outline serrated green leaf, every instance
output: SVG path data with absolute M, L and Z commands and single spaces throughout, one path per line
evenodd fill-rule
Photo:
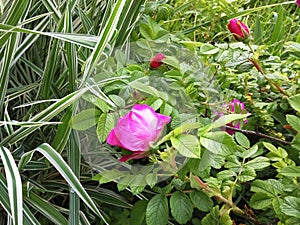
M 263 142 L 264 146 L 270 151 L 266 156 L 271 160 L 274 161 L 278 161 L 284 159 L 288 156 L 288 154 L 282 147 L 278 147 L 278 150 L 276 147 L 269 143 Z
M 219 48 L 218 48 L 211 44 L 204 44 L 200 47 L 200 51 L 202 54 L 209 55 L 215 54 L 219 52 Z
M 273 198 L 272 201 L 272 206 L 274 211 L 280 220 L 284 220 L 284 215 L 280 207 L 281 207 L 282 203 L 283 203 L 283 199 L 279 197 L 275 197 L 277 198 Z
M 256 153 L 258 149 L 258 145 L 255 145 L 253 146 L 249 149 L 245 151 L 242 153 L 242 157 L 246 159 L 251 157 L 256 154 Z
M 284 198 L 284 201 L 280 208 L 281 208 L 282 212 L 286 214 L 287 215 L 295 217 L 300 219 L 300 199 L 297 197 L 292 196 L 288 196 Z
M 166 92 L 160 91 L 153 87 L 139 81 L 140 80 L 135 80 L 128 84 L 131 86 L 131 87 L 140 91 L 148 94 L 155 97 L 160 98 L 165 101 L 169 101 L 169 96 Z
M 145 200 L 141 200 L 137 202 L 136 202 L 132 208 L 130 214 L 130 224 L 138 225 L 142 225 L 145 219 L 147 204 L 149 203 Z
M 209 151 L 215 154 L 219 154 L 223 156 L 227 156 L 230 155 L 236 150 L 237 146 L 232 137 L 228 133 L 220 131 L 216 131 L 218 132 L 213 132 L 205 134 L 204 135 L 200 137 L 200 143 Z
M 215 121 L 213 122 L 212 127 L 213 128 L 219 128 L 226 125 L 227 124 L 236 120 L 244 119 L 245 118 L 251 114 L 228 114 L 230 115 L 226 115 L 222 116 Z
M 126 104 L 124 99 L 117 95 L 109 95 L 108 97 L 113 101 L 115 105 L 121 108 L 124 108 Z
M 166 196 L 162 194 L 157 194 L 159 195 L 154 196 L 149 202 L 147 206 L 146 213 L 146 221 L 147 225 L 166 225 L 168 221 L 169 215 L 168 203 L 167 198 Z
M 298 132 L 299 134 L 300 132 L 300 118 L 296 116 L 292 115 L 286 115 L 286 119 L 288 123 L 292 126 L 292 128 Z
M 290 177 L 300 177 L 300 166 L 289 166 L 287 167 L 286 167 L 282 169 L 281 169 L 279 173 L 282 175 Z
M 292 107 L 294 109 L 299 112 L 300 112 L 300 94 L 296 94 L 298 95 L 293 96 L 288 99 L 289 103 Z
M 236 172 L 235 172 L 231 170 L 224 170 L 222 171 L 218 173 L 217 173 L 216 177 L 217 175 L 218 180 L 231 179 L 229 178 L 235 177 L 237 176 Z
M 130 174 L 128 171 L 122 171 L 115 169 L 111 169 L 113 170 L 106 170 L 100 173 L 93 177 L 93 180 L 95 180 L 99 181 L 100 184 L 103 184 L 109 182 L 114 181 L 122 177 L 127 176 Z
M 269 166 L 270 164 L 269 159 L 265 157 L 261 156 L 257 157 L 245 163 L 245 166 L 248 167 L 255 169 L 261 169 Z
M 175 138 L 176 137 L 171 137 L 171 142 L 175 149 L 176 148 L 180 154 L 186 157 L 193 158 L 199 158 L 200 156 L 200 147 L 198 139 L 195 136 L 191 135 L 183 134 L 179 136 Z
M 256 176 L 255 170 L 251 168 L 244 168 L 239 176 L 238 175 L 238 180 L 242 182 L 246 182 L 252 180 L 254 180 Z
M 163 58 L 163 62 L 179 70 L 180 72 L 180 62 L 174 57 L 170 56 L 166 56 L 164 60 Z
M 233 155 L 231 155 L 227 157 L 227 161 L 225 165 L 225 168 L 230 168 L 234 169 L 238 171 L 242 166 L 242 164 L 240 160 L 237 156 Z
M 300 133 L 297 133 L 297 134 L 293 139 L 291 143 L 291 146 L 296 149 L 300 149 Z
M 108 113 L 102 113 L 99 118 L 97 125 L 97 127 L 96 132 L 99 140 L 103 143 L 106 139 L 111 130 L 114 128 L 115 123 L 115 119 L 113 115 L 114 114 Z
M 212 209 L 213 205 L 213 202 L 211 198 L 206 194 L 201 191 L 194 191 L 190 193 L 190 198 L 194 206 L 198 208 L 199 210 L 204 212 L 208 212 Z
M 160 113 L 167 116 L 170 116 L 173 110 L 173 107 L 170 105 L 166 103 L 164 104 L 163 104 L 160 110 Z
M 225 213 L 221 215 L 220 214 L 219 206 L 215 206 L 211 211 L 211 212 L 204 217 L 201 222 L 201 225 L 232 225 L 232 221 L 228 213 Z
M 254 208 L 255 209 L 265 209 L 271 206 L 272 202 L 272 197 L 271 197 L 265 193 L 264 193 L 258 192 L 260 193 L 256 193 L 251 197 L 250 202 L 250 206 Z
M 271 197 L 274 197 L 280 192 L 275 188 L 267 181 L 260 180 L 256 180 L 252 183 L 250 191 L 256 192 L 263 193 Z
M 180 191 L 177 191 L 173 193 L 170 199 L 170 203 L 171 213 L 175 220 L 180 224 L 185 224 L 191 219 L 193 211 L 193 206 L 191 201 L 186 194 Z
M 108 112 L 112 109 L 111 108 L 107 103 L 107 102 L 100 98 L 95 95 L 91 94 L 85 94 L 87 95 L 83 95 L 83 99 L 93 104 L 97 107 L 103 112 Z
M 146 23 L 142 23 L 140 26 L 140 32 L 143 37 L 148 40 L 155 40 L 162 37 L 163 36 L 169 33 L 158 25 L 154 19 L 152 19 L 149 15 L 148 20 L 146 25 Z
M 246 136 L 242 133 L 238 132 L 237 131 L 234 135 L 237 142 L 239 144 L 245 148 L 248 148 L 246 149 L 250 148 L 250 142 Z
M 98 120 L 100 114 L 99 110 L 93 108 L 91 109 L 84 110 L 74 116 L 69 123 L 72 128 L 76 130 L 86 130 L 90 128 L 96 124 Z
M 270 143 L 266 142 L 263 142 L 263 144 L 269 151 L 273 152 L 277 152 L 278 151 L 276 147 Z
M 174 136 L 177 136 L 185 132 L 195 129 L 199 128 L 202 125 L 199 123 L 185 123 L 181 124 L 178 128 L 177 126 L 173 131 L 174 133 Z
M 146 185 L 147 185 L 145 176 L 140 174 L 135 174 L 133 175 L 129 175 L 125 176 L 119 180 L 117 186 L 119 191 L 121 191 L 128 187 L 130 187 L 131 190 L 133 194 L 138 194 L 143 191 Z
M 163 102 L 161 99 L 158 99 L 154 101 L 150 106 L 151 107 L 156 111 L 157 110 L 162 106 Z
M 152 188 L 153 188 L 155 184 L 156 184 L 158 180 L 158 176 L 154 173 L 150 173 L 146 175 L 146 181 L 148 185 Z

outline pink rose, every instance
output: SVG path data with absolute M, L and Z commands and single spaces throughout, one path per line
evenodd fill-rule
M 228 106 L 230 110 L 232 113 L 236 113 L 237 110 L 242 111 L 245 109 L 244 102 L 242 102 L 236 99 L 233 99 L 232 101 L 228 103 Z
M 162 60 L 166 57 L 165 56 L 163 53 L 159 53 L 155 55 L 150 61 L 150 67 L 154 69 L 159 67 L 163 64 Z
M 240 102 L 239 100 L 235 99 L 233 99 L 229 104 L 228 102 L 228 107 L 231 113 L 240 113 L 245 109 L 244 102 Z M 240 129 L 240 122 L 239 122 L 234 125 L 234 123 L 232 122 L 230 123 L 229 123 L 226 125 L 234 128 Z M 228 129 L 224 130 L 229 134 L 232 135 L 236 132 L 233 130 Z M 245 124 L 249 121 L 245 120 L 244 119 L 244 124 Z
M 149 150 L 151 144 L 158 140 L 165 125 L 169 123 L 172 118 L 155 112 L 152 108 L 147 105 L 143 104 L 137 104 L 132 108 L 130 112 L 119 119 L 116 127 L 112 129 L 107 138 L 107 143 L 111 145 L 118 146 L 133 152 L 132 155 L 122 157 L 119 161 L 126 161 L 132 158 L 135 159 L 146 157 L 149 153 L 146 152 Z
M 242 102 L 236 99 L 233 99 L 232 101 L 227 104 L 224 105 L 224 109 L 225 108 L 229 111 L 226 113 L 243 113 L 241 112 L 245 110 L 244 102 Z M 231 127 L 235 128 L 240 129 L 241 126 L 240 122 L 234 123 L 236 122 L 231 122 L 225 125 Z M 229 129 L 225 129 L 225 130 L 228 134 L 232 135 L 236 132 L 233 130 Z M 222 112 L 217 112 L 218 117 L 220 117 L 224 115 L 224 113 Z M 249 121 L 245 120 L 244 119 L 244 124 L 245 124 Z
M 235 18 L 230 20 L 228 25 L 227 25 L 229 30 L 233 35 L 236 40 L 239 41 L 245 40 L 249 37 L 250 33 L 249 28 L 243 23 L 239 20 Z
M 299 8 L 300 6 L 300 0 L 296 0 L 296 3 Z

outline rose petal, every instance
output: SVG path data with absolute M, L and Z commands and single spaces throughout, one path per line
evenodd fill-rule
M 155 112 L 152 108 L 147 105 L 137 104 L 132 109 L 129 113 L 120 118 L 117 125 L 110 133 L 107 140 L 108 144 L 115 145 L 126 149 L 132 151 L 136 152 L 147 151 L 149 148 L 151 143 L 156 141 L 159 137 L 161 133 L 163 128 L 166 124 L 170 122 L 171 118 Z
M 132 154 L 127 155 L 123 156 L 118 160 L 121 162 L 125 162 L 131 159 L 139 159 L 144 158 L 148 156 L 149 156 L 149 152 L 139 151 L 140 152 L 135 152 Z
M 234 36 L 234 38 L 238 41 L 245 39 L 250 35 L 250 31 L 248 27 L 242 22 L 239 20 L 235 18 L 230 20 L 228 25 L 227 25 L 229 30 Z
M 114 129 L 112 130 L 111 130 L 107 138 L 107 143 L 111 145 L 122 147 L 123 147 L 121 143 L 120 143 L 118 138 L 117 137 L 115 133 L 115 129 Z
M 163 63 L 162 61 L 165 57 L 166 56 L 162 53 L 159 53 L 153 57 L 150 61 L 150 67 L 154 69 L 160 67 Z

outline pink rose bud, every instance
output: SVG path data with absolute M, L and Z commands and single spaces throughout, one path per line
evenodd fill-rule
M 300 6 L 300 0 L 296 0 L 296 3 L 299 8 Z
M 165 56 L 163 53 L 159 53 L 157 54 L 151 59 L 150 63 L 150 67 L 154 69 L 159 67 L 163 64 L 162 60 L 166 57 Z
M 171 117 L 160 114 L 155 112 L 152 108 L 147 105 L 143 104 L 137 104 L 132 108 L 130 112 L 119 119 L 117 125 L 112 129 L 107 138 L 107 143 L 111 145 L 118 146 L 133 152 L 132 155 L 122 157 L 119 161 L 126 161 L 130 159 L 136 159 L 145 157 L 149 154 L 145 151 L 149 150 L 151 144 L 157 141 L 160 136 L 164 126 L 170 122 Z
M 233 34 L 234 38 L 238 41 L 242 41 L 247 39 L 249 37 L 250 33 L 249 28 L 243 23 L 241 21 L 234 18 L 229 21 L 228 27 L 229 31 Z

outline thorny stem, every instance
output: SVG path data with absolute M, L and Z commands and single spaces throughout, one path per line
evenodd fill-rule
M 251 44 L 248 42 L 247 45 L 248 45 L 250 49 L 254 56 L 255 54 L 255 52 Z
M 236 128 L 229 126 L 225 126 L 226 129 L 228 129 L 240 132 L 246 134 L 254 135 L 257 136 L 271 140 L 273 142 L 278 142 L 285 145 L 289 145 L 292 144 L 288 141 L 283 140 L 278 138 L 273 137 L 259 132 L 255 131 L 244 130 Z
M 215 192 L 215 191 L 208 187 L 208 185 L 199 178 L 200 177 L 195 176 L 194 177 L 202 189 L 209 193 L 213 194 L 216 199 L 221 201 L 226 204 L 230 206 L 234 212 L 244 215 L 246 214 L 245 212 L 238 207 L 231 201 L 227 199 L 223 196 L 220 194 Z
M 269 223 L 261 222 L 259 221 L 255 218 L 248 212 L 241 209 L 235 205 L 232 201 L 227 199 L 223 196 L 220 194 L 215 192 L 215 191 L 208 187 L 208 185 L 204 182 L 197 176 L 194 176 L 195 179 L 203 190 L 214 195 L 215 198 L 230 206 L 233 211 L 246 217 L 254 223 L 254 224 L 259 225 L 270 225 L 276 223 L 276 221 L 273 221 Z
M 285 91 L 272 80 L 267 77 L 260 64 L 259 63 L 258 59 L 252 58 L 248 58 L 248 59 L 261 74 L 266 78 L 268 82 L 276 88 L 279 92 L 288 97 L 288 96 Z M 250 49 L 254 56 L 255 54 L 255 52 L 251 44 L 248 41 L 247 45 L 248 45 Z

